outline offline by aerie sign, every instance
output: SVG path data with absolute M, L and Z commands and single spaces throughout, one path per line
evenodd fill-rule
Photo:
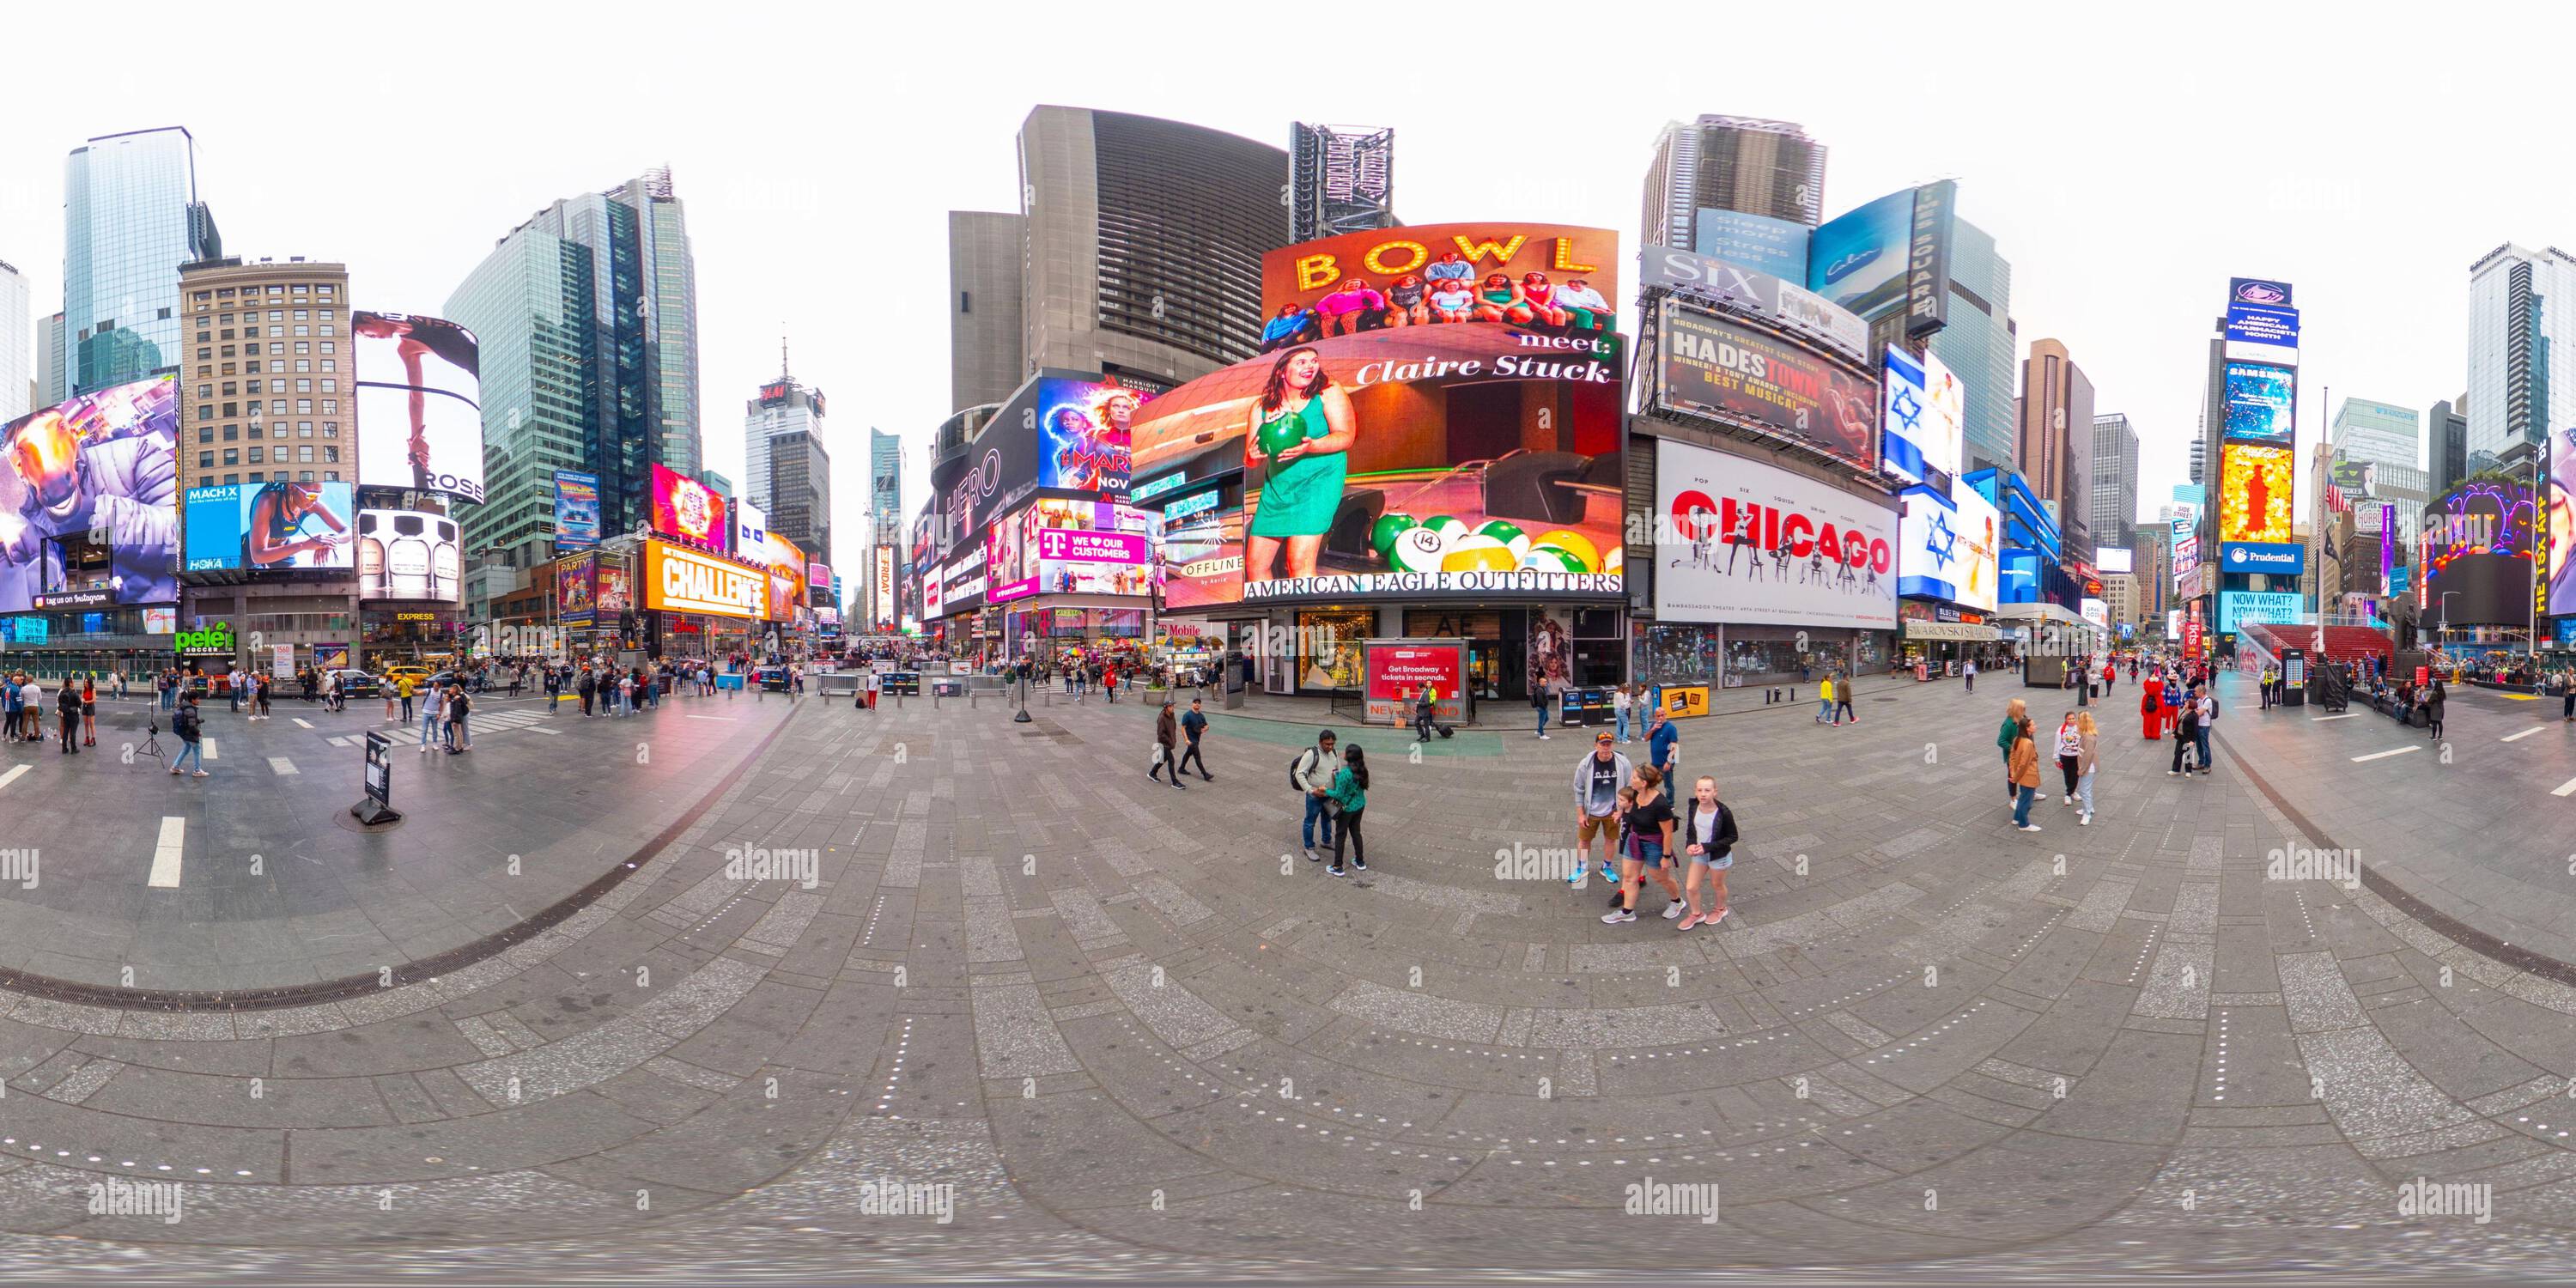
M 655 553 L 652 597 L 646 606 L 657 610 L 696 612 L 757 619 L 766 613 L 766 574 L 656 543 L 650 549 Z

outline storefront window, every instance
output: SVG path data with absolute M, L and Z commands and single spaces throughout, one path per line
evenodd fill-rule
M 1703 685 L 1717 683 L 1720 628 L 1714 625 L 1669 625 L 1637 623 L 1634 639 L 1632 670 L 1637 679 L 1650 684 Z
M 1376 633 L 1376 611 L 1371 609 L 1302 611 L 1296 614 L 1297 662 L 1297 687 L 1302 690 L 1347 690 L 1361 687 L 1361 643 Z

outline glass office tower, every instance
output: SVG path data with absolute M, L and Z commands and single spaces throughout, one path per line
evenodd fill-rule
M 67 336 L 61 352 L 61 384 L 74 394 L 125 382 L 180 362 L 179 271 L 182 264 L 223 254 L 212 215 L 197 194 L 193 138 L 185 128 L 170 127 L 95 137 L 67 156 L 65 188 L 64 314 Z

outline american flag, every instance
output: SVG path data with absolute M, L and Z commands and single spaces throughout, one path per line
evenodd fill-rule
M 2339 514 L 2350 513 L 2353 507 L 2349 498 L 2334 484 L 2328 483 L 2325 490 L 2325 503 L 2330 512 Z

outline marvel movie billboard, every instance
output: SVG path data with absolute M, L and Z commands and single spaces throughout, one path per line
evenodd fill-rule
M 473 333 L 450 321 L 414 315 L 352 311 L 351 328 L 355 361 L 361 484 L 450 493 L 474 504 L 484 500 L 483 436 L 479 405 L 479 349 Z
M 1348 233 L 1271 250 L 1263 256 L 1263 353 L 1328 337 L 1378 330 L 1480 322 L 1529 328 L 1556 335 L 1603 336 L 1613 333 L 1620 294 L 1617 233 L 1605 229 L 1510 222 L 1410 226 Z
M 103 588 L 120 605 L 176 602 L 180 520 L 176 456 L 178 405 L 175 377 L 165 375 L 99 389 L 32 413 L 0 427 L 0 612 L 28 612 L 40 593 Z
M 1668 410 L 1715 419 L 1791 442 L 1867 470 L 1877 468 L 1876 440 L 1881 404 L 1879 382 L 1852 372 L 1818 354 L 1678 300 L 1666 299 L 1661 304 L 1659 333 L 1662 349 L 1655 366 L 1654 403 Z
M 1282 350 L 1198 379 L 1149 403 L 1134 432 L 1137 468 L 1148 476 L 1202 455 L 1231 451 L 1245 465 L 1243 583 L 1245 600 L 1462 595 L 1617 596 L 1622 588 L 1621 358 L 1616 337 L 1583 337 L 1500 325 L 1361 332 Z M 1232 556 L 1206 552 L 1193 563 Z

